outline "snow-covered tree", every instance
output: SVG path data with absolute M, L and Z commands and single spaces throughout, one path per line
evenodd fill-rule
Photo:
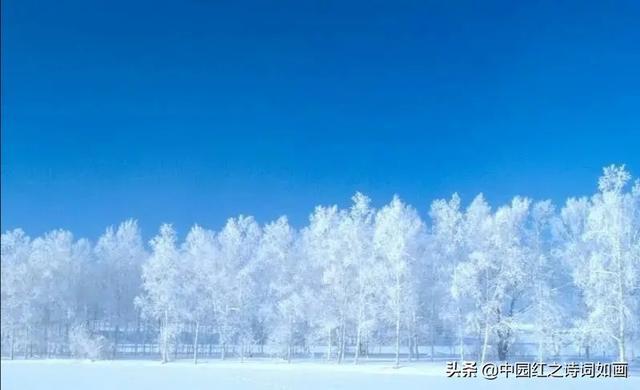
M 1 313 L 0 317 L 2 326 L 3 344 L 7 337 L 10 347 L 9 357 L 13 360 L 19 329 L 31 321 L 31 308 L 30 291 L 31 287 L 27 276 L 31 245 L 31 240 L 20 228 L 2 234 L 1 241 L 0 267 L 1 273 L 0 287 L 1 286 L 0 303 Z
M 320 274 L 320 284 L 317 297 L 321 302 L 322 311 L 315 320 L 326 334 L 327 348 L 327 358 L 331 359 L 333 342 L 337 331 L 339 349 L 337 355 L 338 361 L 344 357 L 344 345 L 343 341 L 346 330 L 346 323 L 348 311 L 349 298 L 353 296 L 353 285 L 348 272 L 345 268 L 344 255 L 344 241 L 338 232 L 338 227 L 345 216 L 343 211 L 339 210 L 336 205 L 329 207 L 317 206 L 310 218 L 310 223 L 303 233 L 304 246 L 305 254 L 313 264 Z
M 199 338 L 200 327 L 203 322 L 213 319 L 215 310 L 213 288 L 210 277 L 214 272 L 215 257 L 219 255 L 214 232 L 195 225 L 190 230 L 181 248 L 182 253 L 179 266 L 179 275 L 182 287 L 180 300 L 184 304 L 181 308 L 181 318 L 192 323 L 194 327 L 193 346 L 193 359 L 195 365 L 198 361 Z
M 143 290 L 142 295 L 137 298 L 136 302 L 146 316 L 161 322 L 160 329 L 159 341 L 162 363 L 169 362 L 169 349 L 175 335 L 176 322 L 180 319 L 179 314 L 182 308 L 181 295 L 183 286 L 180 273 L 180 253 L 177 247 L 177 241 L 176 232 L 170 224 L 163 224 L 160 228 L 159 234 L 150 241 L 152 252 L 142 268 L 142 284 Z
M 69 332 L 69 349 L 72 356 L 79 358 L 94 360 L 100 359 L 105 357 L 108 343 L 105 337 L 100 335 L 92 335 L 84 324 L 80 324 L 71 328 Z
M 454 294 L 471 298 L 475 304 L 475 309 L 469 314 L 469 320 L 482 330 L 481 361 L 485 361 L 491 336 L 495 336 L 498 358 L 503 361 L 507 358 L 514 334 L 514 319 L 528 286 L 527 269 L 527 254 L 524 243 L 524 229 L 530 205 L 530 200 L 517 197 L 513 199 L 511 205 L 501 207 L 491 216 L 483 199 L 479 196 L 471 205 L 467 211 L 469 258 L 457 266 L 454 284 Z
M 386 293 L 387 303 L 395 329 L 395 364 L 399 367 L 401 336 L 401 328 L 403 316 L 412 316 L 415 309 L 416 283 L 414 271 L 414 266 L 418 260 L 419 251 L 424 232 L 424 225 L 416 210 L 402 202 L 398 196 L 394 196 L 391 202 L 376 213 L 373 242 L 377 253 L 381 258 L 388 271 L 385 285 L 387 289 Z
M 304 260 L 300 255 L 296 231 L 290 226 L 286 217 L 282 217 L 265 226 L 258 253 L 258 258 L 264 271 L 261 278 L 264 284 L 268 286 L 266 294 L 266 300 L 261 308 L 267 312 L 271 339 L 276 345 L 280 345 L 285 358 L 290 362 L 296 340 L 302 338 L 300 332 L 304 330 L 304 324 L 307 318 L 307 306 L 308 286 L 305 279 L 306 274 Z
M 375 210 L 371 208 L 369 197 L 357 192 L 352 198 L 353 203 L 350 209 L 343 217 L 338 227 L 338 233 L 344 242 L 344 264 L 352 269 L 347 275 L 352 278 L 353 287 L 346 290 L 354 296 L 349 299 L 350 308 L 346 317 L 355 324 L 355 346 L 354 361 L 357 365 L 363 346 L 363 341 L 372 331 L 376 323 L 376 319 L 379 309 L 379 300 L 382 295 L 380 287 L 384 276 L 383 265 L 376 256 L 373 243 L 374 223 Z M 345 345 L 341 345 L 341 353 L 344 354 Z M 342 337 L 343 344 L 346 337 Z
M 457 339 L 461 362 L 464 358 L 464 340 L 465 332 L 464 303 L 459 295 L 453 295 L 451 288 L 454 282 L 455 271 L 458 264 L 464 257 L 463 213 L 461 209 L 461 201 L 458 195 L 454 194 L 449 201 L 442 199 L 433 202 L 430 209 L 431 229 L 428 251 L 429 263 L 428 272 L 426 276 L 428 283 L 423 299 L 428 301 L 426 305 L 428 315 L 431 346 L 431 356 L 433 360 L 435 350 L 436 324 L 442 322 L 452 329 Z
M 33 240 L 28 264 L 26 277 L 29 282 L 32 316 L 32 320 L 29 331 L 37 327 L 41 330 L 41 353 L 46 356 L 50 356 L 49 342 L 51 337 L 50 328 L 55 324 L 68 324 L 76 319 L 78 312 L 78 284 L 82 276 L 80 272 L 82 263 L 85 259 L 88 242 L 82 240 L 76 245 L 71 232 L 62 230 L 55 230 Z
M 529 305 L 525 313 L 529 316 L 528 320 L 532 324 L 537 343 L 537 359 L 542 362 L 545 354 L 550 352 L 557 353 L 562 337 L 563 316 L 562 312 L 564 308 L 560 305 L 558 292 L 562 292 L 561 288 L 567 281 L 562 275 L 562 265 L 552 253 L 552 234 L 551 230 L 555 211 L 551 201 L 542 201 L 534 204 L 531 209 L 524 243 L 528 258 L 526 269 L 530 276 L 529 279 L 531 283 L 529 295 Z
M 119 225 L 116 229 L 109 227 L 99 239 L 94 249 L 97 263 L 96 272 L 101 284 L 101 303 L 105 311 L 104 316 L 114 327 L 113 343 L 114 347 L 112 355 L 116 356 L 119 340 L 120 327 L 138 318 L 138 311 L 135 307 L 134 298 L 140 294 L 142 265 L 147 255 L 137 222 L 133 220 L 127 220 Z
M 464 209 L 458 195 L 431 203 L 429 227 L 423 223 L 417 211 L 396 197 L 380 210 L 374 210 L 367 196 L 356 192 L 349 207 L 316 206 L 307 225 L 296 231 L 284 216 L 262 227 L 251 217 L 230 218 L 218 233 L 195 225 L 180 244 L 171 225 L 164 224 L 146 249 L 136 222 L 130 220 L 106 231 L 93 246 L 87 239 L 77 239 L 67 230 L 53 230 L 31 240 L 20 228 L 1 234 L 1 333 L 3 357 L 23 354 L 27 357 L 68 356 L 115 357 L 120 345 L 133 343 L 133 353 L 149 351 L 148 333 L 159 329 L 158 345 L 164 362 L 168 361 L 171 346 L 175 355 L 193 352 L 194 363 L 200 354 L 221 352 L 221 358 L 237 353 L 242 359 L 258 345 L 260 353 L 275 345 L 286 360 L 303 353 L 309 355 L 317 345 L 327 345 L 327 357 L 342 362 L 352 351 L 355 363 L 373 346 L 395 346 L 396 366 L 399 362 L 401 346 L 408 346 L 409 359 L 419 356 L 418 345 L 431 341 L 433 358 L 436 344 L 450 340 L 451 351 L 462 359 L 474 352 L 469 340 L 477 340 L 478 360 L 505 359 L 523 349 L 541 360 L 567 352 L 567 347 L 586 353 L 614 351 L 619 360 L 634 358 L 640 330 L 640 181 L 633 183 L 625 166 L 606 166 L 594 196 L 569 199 L 558 213 L 549 201 L 535 202 L 518 196 L 493 212 L 481 194 Z
M 241 347 L 241 359 L 245 354 L 245 348 L 254 342 L 252 325 L 259 303 L 256 298 L 257 270 L 257 252 L 261 235 L 261 228 L 252 217 L 239 216 L 238 218 L 230 218 L 217 236 L 217 243 L 219 247 L 219 267 L 214 275 L 216 313 L 219 323 L 222 348 L 221 359 L 226 357 L 227 347 L 234 339 L 239 340 Z
M 576 270 L 582 266 L 587 256 L 587 246 L 585 232 L 587 217 L 589 210 L 589 200 L 585 197 L 579 199 L 569 198 L 557 217 L 552 230 L 555 241 L 553 255 L 561 260 L 561 264 L 572 272 L 569 276 L 574 275 Z M 571 318 L 571 333 L 580 351 L 583 347 L 586 357 L 589 358 L 591 348 L 595 343 L 598 337 L 599 329 L 590 325 L 586 320 L 589 309 L 585 304 L 583 291 L 572 282 L 564 296 L 564 300 L 571 300 L 565 308 L 567 317 Z
M 638 192 L 636 186 L 630 191 L 626 190 L 631 177 L 624 166 L 612 166 L 606 167 L 599 181 L 599 192 L 590 199 L 585 213 L 580 215 L 585 219 L 571 222 L 570 228 L 577 230 L 580 234 L 567 244 L 567 252 L 579 255 L 573 261 L 573 274 L 576 285 L 581 289 L 588 312 L 583 326 L 591 330 L 587 333 L 603 342 L 613 342 L 617 347 L 619 361 L 626 361 L 627 357 L 626 342 L 635 323 L 633 319 L 638 305 L 638 283 L 640 271 L 640 261 L 638 249 L 640 238 L 640 227 L 638 223 Z M 576 208 L 575 203 L 567 204 L 566 208 Z M 567 215 L 575 215 L 570 210 L 562 211 Z
M 451 288 L 451 294 L 456 305 L 467 310 L 461 310 L 464 315 L 464 321 L 465 327 L 464 331 L 458 331 L 461 345 L 461 358 L 464 353 L 462 344 L 465 334 L 469 333 L 481 335 L 482 333 L 485 314 L 485 305 L 489 298 L 490 291 L 488 286 L 481 289 L 483 283 L 482 276 L 488 279 L 489 272 L 478 275 L 479 267 L 489 267 L 488 262 L 483 254 L 488 253 L 490 248 L 489 244 L 492 231 L 492 219 L 491 210 L 481 193 L 471 203 L 465 211 L 462 225 L 463 247 L 462 257 L 457 263 L 453 270 Z M 488 341 L 488 327 L 485 327 L 487 334 L 480 349 L 485 352 Z

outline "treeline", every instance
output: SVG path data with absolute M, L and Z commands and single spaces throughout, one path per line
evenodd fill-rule
M 446 343 L 462 360 L 472 355 L 479 360 L 510 358 L 516 343 L 529 342 L 531 357 L 541 360 L 567 351 L 587 357 L 594 351 L 605 351 L 620 362 L 634 357 L 640 336 L 640 187 L 623 166 L 605 167 L 594 196 L 568 199 L 558 211 L 549 201 L 536 202 L 521 196 L 494 210 L 480 194 L 465 207 L 457 195 L 432 202 L 426 219 L 396 196 L 381 209 L 374 209 L 366 196 L 357 192 L 349 209 L 318 205 L 310 216 L 308 226 L 295 230 L 284 216 L 261 227 L 252 217 L 231 218 L 219 232 L 194 225 L 181 243 L 171 225 L 164 224 L 146 246 L 133 219 L 109 229 L 94 243 L 76 238 L 68 231 L 56 230 L 32 239 L 19 229 L 2 234 L 1 298 L 2 350 L 4 356 L 48 356 L 65 355 L 117 358 L 122 345 L 135 345 L 134 354 L 158 353 L 165 363 L 182 350 L 197 358 L 215 345 L 218 357 L 245 356 L 268 347 L 289 361 L 297 352 L 323 348 L 327 357 L 341 362 L 348 356 L 357 362 L 375 346 L 391 347 L 398 365 L 401 354 L 418 358 L 420 346 Z

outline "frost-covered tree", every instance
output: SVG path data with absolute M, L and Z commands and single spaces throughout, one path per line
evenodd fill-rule
M 554 255 L 560 259 L 563 266 L 572 271 L 569 276 L 575 275 L 575 271 L 582 267 L 587 256 L 588 245 L 585 234 L 586 223 L 589 210 L 589 200 L 585 197 L 579 199 L 569 198 L 557 217 L 553 227 L 553 232 L 555 243 Z M 585 356 L 589 358 L 591 348 L 597 340 L 599 331 L 598 327 L 592 327 L 586 320 L 589 310 L 584 301 L 584 291 L 572 283 L 564 297 L 565 301 L 576 296 L 565 309 L 567 317 L 572 318 L 571 324 L 573 337 L 580 349 L 584 348 Z
M 414 266 L 418 260 L 419 252 L 424 230 L 424 225 L 416 210 L 402 202 L 398 196 L 394 196 L 391 202 L 378 211 L 376 215 L 373 241 L 376 251 L 388 270 L 385 282 L 387 303 L 394 326 L 395 336 L 395 364 L 399 367 L 401 336 L 401 328 L 403 316 L 412 316 L 415 309 L 416 283 L 414 271 Z
M 147 255 L 137 222 L 133 220 L 127 220 L 119 225 L 116 229 L 109 227 L 99 239 L 94 249 L 97 263 L 96 272 L 101 284 L 100 297 L 104 312 L 104 318 L 114 326 L 113 347 L 112 356 L 116 355 L 119 341 L 120 327 L 137 319 L 139 311 L 135 308 L 134 300 L 140 293 L 142 264 L 145 260 Z
M 379 300 L 382 295 L 380 287 L 384 277 L 384 269 L 375 252 L 373 242 L 375 210 L 371 208 L 370 199 L 361 193 L 357 193 L 352 197 L 353 205 L 343 217 L 337 229 L 340 236 L 344 242 L 344 264 L 352 270 L 347 275 L 352 278 L 353 287 L 348 289 L 349 293 L 353 294 L 353 299 L 349 298 L 350 308 L 346 317 L 355 324 L 355 346 L 354 361 L 357 365 L 363 346 L 363 341 L 372 331 L 376 323 L 376 318 L 379 313 Z M 344 354 L 344 345 L 342 345 L 340 353 Z
M 461 345 L 461 359 L 464 352 L 463 345 L 464 334 L 469 333 L 481 335 L 485 321 L 485 306 L 490 297 L 490 290 L 488 286 L 481 289 L 483 282 L 488 284 L 489 272 L 479 273 L 480 267 L 490 267 L 484 254 L 490 251 L 490 239 L 492 231 L 492 221 L 491 210 L 481 193 L 472 202 L 465 211 L 462 224 L 463 246 L 462 257 L 453 270 L 451 288 L 451 294 L 454 301 L 459 307 L 463 308 L 465 329 L 459 337 Z M 488 340 L 489 329 L 486 325 L 486 336 L 480 349 L 485 353 Z M 481 280 L 483 275 L 487 281 Z
M 180 318 L 179 314 L 183 304 L 180 299 L 182 295 L 181 290 L 183 286 L 180 273 L 180 253 L 177 247 L 177 241 L 176 232 L 170 224 L 163 224 L 160 228 L 159 234 L 150 241 L 152 252 L 142 268 L 142 295 L 137 298 L 136 302 L 144 314 L 149 318 L 160 321 L 160 328 L 159 341 L 162 363 L 169 362 L 169 349 L 176 331 L 175 327 L 177 322 Z
M 171 346 L 175 355 L 191 351 L 195 363 L 199 354 L 220 352 L 222 358 L 237 352 L 241 360 L 258 345 L 260 354 L 274 345 L 288 361 L 300 354 L 310 355 L 317 345 L 327 345 L 327 357 L 341 362 L 352 352 L 356 364 L 364 353 L 393 344 L 398 365 L 401 346 L 407 345 L 409 360 L 419 355 L 418 345 L 431 341 L 433 358 L 436 345 L 446 342 L 461 360 L 472 351 L 469 340 L 477 340 L 478 360 L 505 359 L 517 352 L 535 354 L 538 360 L 557 356 L 573 346 L 586 353 L 614 351 L 619 360 L 634 358 L 640 327 L 640 182 L 633 183 L 625 167 L 606 166 L 594 196 L 569 199 L 558 213 L 549 201 L 535 202 L 519 197 L 493 211 L 480 194 L 464 209 L 456 193 L 449 199 L 431 203 L 429 227 L 423 223 L 417 211 L 396 197 L 382 209 L 374 210 L 368 197 L 356 192 L 349 207 L 317 206 L 306 225 L 297 232 L 284 216 L 262 227 L 251 217 L 230 218 L 219 233 L 195 225 L 180 244 L 171 225 L 164 225 L 146 248 L 135 220 L 107 229 L 95 244 L 58 229 L 32 239 L 19 229 L 1 234 L 1 333 L 3 357 L 23 354 L 27 357 L 67 356 L 112 357 L 125 342 L 148 352 L 148 332 L 159 328 L 158 346 L 165 363 Z
M 558 292 L 562 292 L 561 287 L 568 281 L 562 275 L 562 266 L 551 252 L 552 244 L 552 234 L 551 230 L 555 211 L 551 201 L 536 202 L 531 208 L 523 243 L 528 258 L 526 268 L 531 283 L 530 290 L 528 294 L 529 304 L 525 311 L 533 328 L 537 344 L 537 360 L 542 361 L 546 353 L 552 352 L 557 355 L 562 337 L 563 309 L 559 302 Z
M 78 314 L 79 282 L 82 278 L 81 265 L 86 260 L 88 244 L 87 240 L 74 241 L 72 233 L 62 230 L 55 230 L 33 240 L 27 268 L 27 279 L 30 283 L 30 304 L 32 322 L 28 326 L 28 332 L 34 331 L 37 326 L 41 331 L 40 337 L 41 352 L 48 357 L 51 352 L 49 345 L 51 326 L 55 324 L 68 324 L 76 320 Z
M 497 355 L 501 361 L 507 358 L 514 334 L 514 321 L 528 286 L 527 269 L 527 253 L 525 244 L 524 229 L 530 205 L 530 200 L 516 197 L 509 206 L 503 206 L 492 215 L 488 212 L 488 207 L 482 198 L 476 199 L 467 211 L 468 216 L 469 254 L 468 260 L 458 265 L 453 288 L 455 295 L 470 297 L 475 304 L 475 310 L 470 313 L 470 321 L 482 330 L 481 362 L 486 360 L 487 349 L 492 336 L 496 338 Z
M 179 275 L 182 287 L 180 300 L 183 305 L 181 309 L 181 318 L 192 323 L 194 327 L 193 338 L 193 358 L 194 364 L 198 364 L 199 337 L 200 327 L 202 323 L 213 319 L 215 310 L 213 288 L 210 277 L 214 272 L 215 257 L 219 255 L 214 232 L 203 228 L 195 224 L 189 232 L 181 248 L 181 257 L 179 265 Z
M 87 283 L 87 268 L 90 262 L 90 243 L 86 240 L 75 241 L 69 231 L 55 230 L 31 241 L 20 229 L 2 235 L 2 311 L 3 332 L 8 330 L 12 351 L 15 346 L 17 331 L 22 330 L 21 343 L 26 356 L 38 355 L 47 357 L 55 351 L 56 345 L 51 346 L 52 328 L 66 328 L 85 318 L 83 309 L 86 305 L 87 292 L 94 287 Z
M 1 290 L 0 296 L 1 300 L 0 304 L 1 312 L 0 316 L 3 334 L 8 340 L 10 352 L 9 357 L 13 360 L 19 330 L 25 324 L 31 322 L 31 315 L 30 284 L 27 276 L 31 245 L 31 240 L 20 228 L 2 234 L 0 261 L 1 278 L 0 282 Z
M 240 342 L 241 348 L 240 354 L 243 359 L 246 347 L 254 342 L 252 325 L 259 303 L 256 298 L 257 270 L 257 252 L 261 234 L 261 228 L 252 217 L 239 216 L 238 218 L 230 218 L 217 236 L 217 243 L 219 247 L 219 266 L 214 277 L 216 288 L 215 296 L 216 306 L 216 313 L 219 324 L 222 348 L 221 359 L 225 358 L 228 345 L 236 339 Z
M 464 302 L 459 294 L 452 294 L 451 286 L 454 282 L 455 271 L 458 263 L 464 259 L 463 213 L 461 209 L 461 201 L 458 195 L 454 194 L 449 201 L 443 199 L 437 200 L 432 203 L 429 214 L 431 218 L 431 231 L 428 249 L 429 265 L 429 271 L 426 276 L 429 282 L 423 297 L 426 302 L 431 339 L 431 356 L 433 360 L 435 350 L 436 324 L 441 321 L 453 331 L 457 340 L 461 362 L 464 358 L 465 314 Z
M 73 326 L 69 331 L 69 348 L 71 355 L 77 358 L 81 358 L 93 360 L 99 359 L 105 357 L 108 342 L 104 336 L 98 335 L 92 335 L 84 324 Z
M 267 313 L 271 335 L 271 340 L 282 348 L 283 356 L 287 361 L 291 361 L 295 344 L 303 337 L 304 327 L 307 318 L 309 289 L 305 277 L 307 276 L 305 264 L 298 243 L 296 231 L 290 226 L 286 217 L 282 217 L 265 226 L 258 253 L 258 258 L 264 270 L 261 278 L 264 284 L 268 286 L 267 298 L 262 307 Z
M 344 355 L 344 336 L 346 332 L 349 298 L 353 296 L 352 292 L 354 287 L 346 266 L 344 255 L 344 240 L 338 232 L 338 227 L 346 214 L 335 206 L 328 207 L 318 206 L 311 215 L 309 225 L 303 233 L 303 237 L 306 255 L 320 274 L 320 284 L 317 296 L 323 309 L 318 315 L 316 320 L 326 335 L 327 347 L 327 359 L 331 359 L 334 335 L 337 335 L 338 347 L 337 358 L 340 362 Z
M 613 342 L 617 347 L 619 361 L 626 361 L 627 357 L 626 342 L 635 323 L 633 319 L 638 305 L 638 284 L 640 269 L 639 247 L 640 237 L 640 227 L 638 223 L 638 194 L 637 185 L 629 192 L 627 187 L 631 177 L 624 166 L 612 166 L 606 167 L 599 181 L 599 192 L 588 201 L 588 208 L 583 216 L 584 220 L 573 222 L 580 225 L 580 234 L 567 244 L 569 250 L 580 255 L 573 260 L 573 274 L 576 285 L 582 290 L 585 304 L 588 309 L 586 321 L 583 326 L 591 330 L 589 334 L 603 342 Z M 576 206 L 568 203 L 567 208 Z
M 101 292 L 96 292 L 95 281 L 95 273 L 96 265 L 93 246 L 89 240 L 85 239 L 80 239 L 73 243 L 70 271 L 70 274 L 66 276 L 66 281 L 71 282 L 65 288 L 69 288 L 71 306 L 69 309 L 69 323 L 65 324 L 67 326 L 74 326 L 80 323 L 86 323 L 89 319 L 90 309 L 98 306 L 96 300 L 101 298 Z M 131 306 L 133 297 L 129 297 L 129 303 Z M 139 280 L 137 284 L 139 287 Z

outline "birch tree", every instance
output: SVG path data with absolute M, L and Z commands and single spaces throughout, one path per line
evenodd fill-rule
M 262 276 L 264 283 L 268 285 L 267 299 L 263 308 L 269 312 L 271 336 L 271 340 L 283 348 L 283 357 L 290 363 L 299 328 L 306 318 L 305 293 L 307 288 L 305 279 L 304 262 L 297 247 L 297 236 L 295 230 L 290 226 L 286 217 L 282 217 L 266 225 L 260 244 L 258 256 L 260 263 L 264 264 Z
M 423 233 L 424 225 L 414 208 L 403 203 L 398 196 L 394 196 L 391 202 L 378 211 L 375 218 L 374 243 L 377 252 L 388 269 L 387 290 L 388 306 L 391 310 L 395 329 L 395 366 L 399 367 L 401 336 L 401 326 L 403 317 L 411 308 L 409 304 L 412 300 L 415 293 L 412 277 L 413 267 L 417 259 L 420 242 Z
M 377 312 L 377 301 L 381 295 L 380 286 L 383 281 L 382 277 L 383 273 L 382 265 L 375 255 L 373 243 L 373 224 L 375 212 L 370 205 L 370 199 L 361 193 L 356 193 L 352 198 L 353 205 L 343 217 L 338 227 L 338 232 L 344 243 L 344 263 L 351 269 L 347 276 L 352 278 L 353 287 L 346 290 L 348 294 L 354 294 L 348 300 L 350 309 L 347 317 L 355 323 L 355 342 L 354 363 L 358 363 L 363 345 L 363 338 L 370 332 L 374 325 Z M 341 353 L 344 353 L 344 346 L 341 346 Z
M 169 362 L 169 348 L 176 331 L 175 326 L 179 318 L 179 313 L 182 304 L 180 300 L 181 294 L 180 290 L 183 286 L 181 283 L 179 262 L 180 262 L 176 233 L 172 226 L 164 223 L 160 228 L 159 234 L 150 241 L 152 251 L 151 255 L 143 265 L 142 270 L 142 282 L 143 292 L 136 302 L 146 316 L 160 322 L 159 343 L 162 363 Z
M 344 267 L 343 255 L 344 251 L 344 241 L 339 235 L 337 228 L 344 217 L 344 212 L 339 210 L 336 205 L 328 207 L 318 206 L 310 217 L 309 226 L 304 230 L 303 235 L 305 254 L 319 274 L 319 280 L 317 284 L 318 300 L 322 308 L 321 312 L 317 314 L 316 319 L 326 336 L 327 348 L 327 360 L 332 357 L 332 348 L 336 329 L 339 336 L 343 334 L 342 330 L 346 327 L 347 308 L 349 295 L 347 289 L 352 288 L 351 281 Z M 341 359 L 343 352 L 343 341 L 338 337 L 339 347 L 337 358 Z
M 218 301 L 216 313 L 219 321 L 221 344 L 222 344 L 221 359 L 225 358 L 229 343 L 236 339 L 240 341 L 241 347 L 240 355 L 243 360 L 247 345 L 253 343 L 252 322 L 258 304 L 255 293 L 256 289 L 257 251 L 261 235 L 261 229 L 252 217 L 241 216 L 237 218 L 230 218 L 217 236 L 217 241 L 219 248 L 220 266 L 215 277 Z
M 83 251 L 89 244 L 85 239 L 76 243 L 71 232 L 63 230 L 55 230 L 33 240 L 27 270 L 27 277 L 30 282 L 30 294 L 34 324 L 41 329 L 41 353 L 48 358 L 51 352 L 49 346 L 51 325 L 57 323 L 68 324 L 76 319 L 78 312 L 78 282 L 81 278 L 79 266 L 87 254 Z
M 638 195 L 637 185 L 630 191 L 625 191 L 631 178 L 625 167 L 613 165 L 605 168 L 598 184 L 599 192 L 590 199 L 584 227 L 583 237 L 580 241 L 587 248 L 582 252 L 584 256 L 577 259 L 573 273 L 576 285 L 583 291 L 585 303 L 589 310 L 585 326 L 592 328 L 597 324 L 601 337 L 608 338 L 617 346 L 619 361 L 626 361 L 627 357 L 626 342 L 634 324 L 631 320 L 638 304 L 638 286 L 640 263 L 638 255 L 638 248 L 640 237 L 640 228 L 637 223 Z
M 181 309 L 183 313 L 181 317 L 192 323 L 194 327 L 193 338 L 193 363 L 198 364 L 199 334 L 201 324 L 205 321 L 213 319 L 215 308 L 210 282 L 210 276 L 213 269 L 214 259 L 218 255 L 214 232 L 203 228 L 195 224 L 190 230 L 181 248 L 180 275 L 183 295 L 180 299 L 184 305 Z
M 561 334 L 563 322 L 563 308 L 559 303 L 559 292 L 563 292 L 562 285 L 568 281 L 560 276 L 563 268 L 551 251 L 552 224 L 555 211 L 550 200 L 536 203 L 532 206 L 524 244 L 529 257 L 527 268 L 530 278 L 532 292 L 529 297 L 530 303 L 526 313 L 530 319 L 537 342 L 537 349 L 536 353 L 538 361 L 542 362 L 546 353 L 551 352 L 557 354 L 563 334 Z
M 1 246 L 0 262 L 1 278 L 0 282 L 1 312 L 0 316 L 3 335 L 9 338 L 10 349 L 9 356 L 13 361 L 19 331 L 23 328 L 25 324 L 30 322 L 30 288 L 27 270 L 31 247 L 31 239 L 19 228 L 2 234 L 0 242 Z
M 99 239 L 94 249 L 97 263 L 97 272 L 100 278 L 101 286 L 101 303 L 105 311 L 105 318 L 114 326 L 113 349 L 112 357 L 116 357 L 116 352 L 118 348 L 120 327 L 136 319 L 138 314 L 134 304 L 134 298 L 140 294 L 142 264 L 145 260 L 147 255 L 137 222 L 133 220 L 127 220 L 119 225 L 116 229 L 109 227 Z
M 461 200 L 457 194 L 453 194 L 450 200 L 439 199 L 433 202 L 430 208 L 431 230 L 429 245 L 430 269 L 428 274 L 429 284 L 426 297 L 430 322 L 431 344 L 431 358 L 433 359 L 435 353 L 434 348 L 436 332 L 436 325 L 440 319 L 455 331 L 459 350 L 460 360 L 464 360 L 465 313 L 464 302 L 459 294 L 452 294 L 451 287 L 454 283 L 456 268 L 458 264 L 464 257 L 463 213 L 461 209 Z
M 585 264 L 585 260 L 588 255 L 588 243 L 585 236 L 587 218 L 590 206 L 588 197 L 569 198 L 557 217 L 553 227 L 553 233 L 555 242 L 555 256 L 559 258 L 564 267 L 569 270 L 569 275 L 572 279 L 570 290 L 565 293 L 564 299 L 571 302 L 565 307 L 566 315 L 571 318 L 571 333 L 578 346 L 580 352 L 583 347 L 587 358 L 590 358 L 590 351 L 596 340 L 600 331 L 597 327 L 592 327 L 587 319 L 589 310 L 584 299 L 584 290 L 577 285 L 576 280 L 582 278 L 579 271 Z
M 526 261 L 527 255 L 523 241 L 523 225 L 526 221 L 530 203 L 528 199 L 515 197 L 510 205 L 499 208 L 494 215 L 490 215 L 483 199 L 476 199 L 468 211 L 469 217 L 469 229 L 466 233 L 471 241 L 468 260 L 457 267 L 454 293 L 469 297 L 475 302 L 475 309 L 472 313 L 472 319 L 482 331 L 481 362 L 485 361 L 491 336 L 495 336 L 497 354 L 500 361 L 507 358 L 514 333 L 514 318 L 527 287 Z

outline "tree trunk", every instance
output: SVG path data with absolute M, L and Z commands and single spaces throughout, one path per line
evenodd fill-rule
M 166 325 L 163 319 L 162 323 L 161 334 L 160 349 L 161 357 L 161 361 L 163 364 L 167 362 L 166 349 Z
M 199 326 L 199 321 L 196 321 L 195 326 L 195 332 L 193 346 L 193 358 L 194 364 L 196 364 L 197 366 L 198 360 L 198 346 Z
M 619 336 L 621 337 L 618 342 L 618 350 L 619 354 L 618 361 L 620 362 L 624 362 L 626 361 L 625 350 L 625 343 L 624 336 Z M 622 328 L 620 333 L 624 333 L 624 327 L 620 327 Z
M 136 335 L 134 345 L 134 355 L 137 356 L 138 354 L 139 344 L 141 337 L 141 333 L 140 314 L 136 315 Z
M 177 340 L 176 341 L 173 345 L 174 359 L 175 360 L 179 359 L 178 358 L 178 348 L 179 346 Z
M 227 321 L 228 307 L 225 308 L 224 318 L 221 331 L 220 333 L 221 337 L 221 360 L 225 360 L 226 356 L 226 335 Z
M 292 348 L 293 338 L 293 326 L 292 321 L 289 317 L 288 325 L 289 325 L 288 331 L 287 352 L 287 362 L 290 363 L 291 361 Z
M 146 349 L 147 345 L 146 343 L 148 335 L 148 331 L 147 326 L 149 325 L 145 322 L 144 326 L 143 324 L 142 339 L 142 352 L 143 356 L 146 356 Z
M 114 342 L 112 354 L 112 359 L 114 359 L 114 361 L 117 357 L 118 346 L 119 338 L 119 324 L 116 324 L 114 336 Z
M 585 348 L 585 356 L 588 361 L 590 358 L 590 349 L 589 345 L 586 345 Z
M 411 331 L 409 335 L 408 334 L 409 339 L 410 349 L 410 361 L 413 357 L 413 359 L 417 360 L 417 343 L 418 335 L 417 316 L 414 308 L 411 313 Z
M 395 366 L 399 368 L 400 354 L 400 323 L 401 319 L 400 300 L 400 277 L 396 271 L 396 289 L 395 293 L 396 295 L 395 299 L 396 309 L 396 322 L 395 327 L 396 337 Z
M 489 334 L 489 328 L 488 319 L 485 324 L 485 328 L 484 333 L 482 350 L 481 355 L 481 365 L 484 364 L 486 357 L 486 353 L 488 344 Z
M 619 259 L 618 284 L 618 289 L 619 295 L 617 304 L 618 310 L 619 323 L 618 336 L 618 349 L 619 353 L 618 362 L 626 362 L 625 345 L 625 325 L 624 302 L 624 290 L 622 278 L 623 278 L 623 272 L 621 262 Z
M 413 361 L 413 338 L 410 334 L 407 338 L 407 343 L 409 346 L 409 355 L 407 360 L 411 361 L 412 359 Z
M 355 349 L 354 364 L 358 364 L 359 360 L 361 344 L 361 322 L 359 318 L 358 322 L 356 336 L 356 344 Z
M 50 357 L 49 355 L 48 340 L 49 342 L 48 333 L 48 321 L 47 321 L 44 326 L 44 354 L 42 355 L 45 355 L 47 359 L 48 358 Z
M 327 360 L 329 360 L 331 359 L 332 351 L 332 329 L 329 329 L 328 335 L 327 354 Z
M 395 366 L 399 368 L 400 352 L 400 320 L 399 309 L 396 314 L 397 314 L 396 319 L 396 324 L 395 328 L 396 334 L 395 358 Z
M 498 357 L 500 361 L 505 361 L 507 358 L 509 345 L 508 347 L 509 340 L 508 342 L 508 335 L 506 335 L 501 331 L 500 333 L 499 331 L 498 350 Z
M 432 328 L 431 333 L 431 341 L 430 345 L 431 349 L 431 361 L 435 360 L 434 359 L 435 347 L 435 329 Z
M 10 351 L 10 360 L 14 360 L 15 342 L 15 329 L 13 326 L 11 332 Z
M 31 337 L 30 333 L 30 327 L 28 326 L 27 325 L 25 338 L 24 357 L 25 361 L 28 357 L 28 348 L 31 342 L 30 337 Z
M 542 339 L 543 335 L 540 335 L 540 339 L 538 340 L 537 357 L 538 362 L 540 362 L 540 364 L 543 360 L 543 344 Z
M 345 338 L 346 334 L 346 329 L 344 317 L 344 314 L 343 314 L 341 322 L 340 346 L 340 348 L 338 359 L 338 363 L 340 363 L 343 361 L 345 352 L 346 342 Z
M 168 361 L 168 310 L 165 310 L 164 313 L 163 329 L 162 338 L 162 363 L 167 363 Z

